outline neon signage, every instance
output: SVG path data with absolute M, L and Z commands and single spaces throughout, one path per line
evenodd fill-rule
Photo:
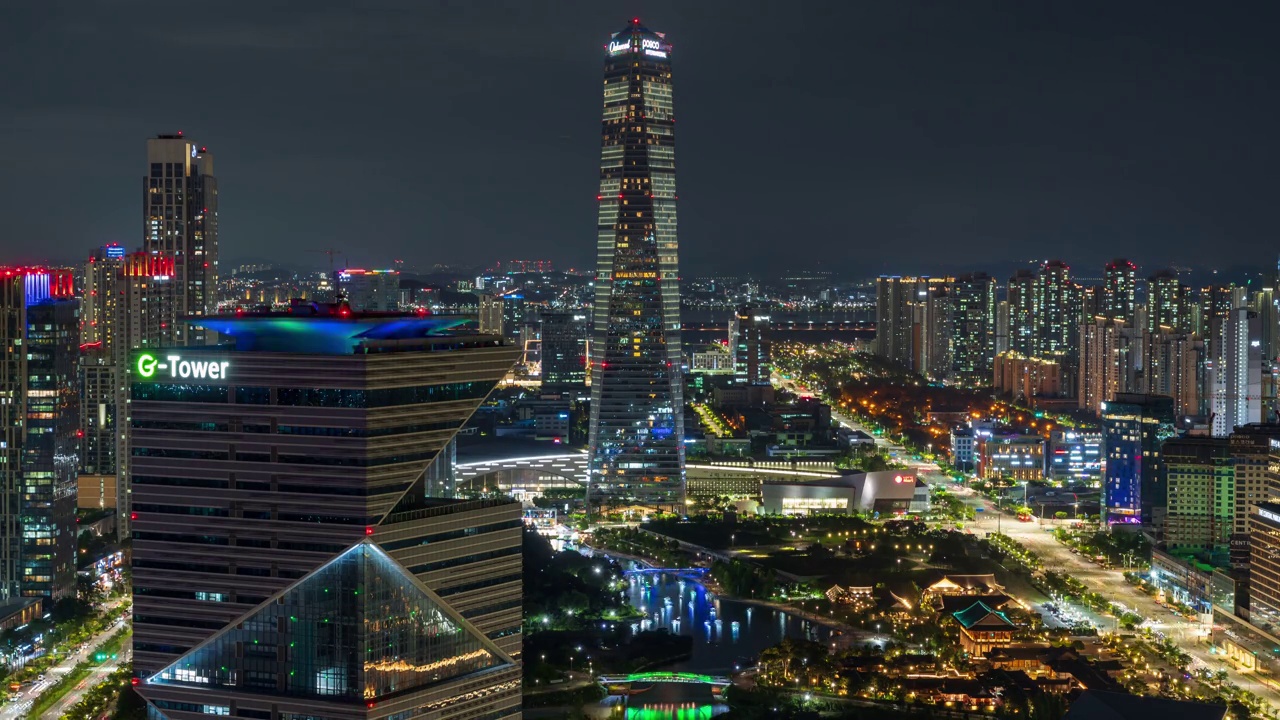
M 643 54 L 654 57 L 664 59 L 668 57 L 667 51 L 663 50 L 660 41 L 656 40 L 649 40 L 647 39 L 642 41 Z
M 610 54 L 618 54 L 626 51 L 631 48 L 630 42 L 622 41 L 612 41 L 608 47 Z
M 229 361 L 184 360 L 179 355 L 167 355 L 164 362 L 160 362 L 154 354 L 144 353 L 137 358 L 136 371 L 140 377 L 149 379 L 155 377 L 157 372 L 168 370 L 168 377 L 187 379 L 225 379 L 228 375 Z

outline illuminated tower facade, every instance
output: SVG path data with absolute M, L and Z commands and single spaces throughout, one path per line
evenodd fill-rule
M 588 501 L 610 498 L 662 505 L 684 503 L 683 403 L 677 258 L 678 254 L 671 57 L 672 48 L 663 34 L 648 30 L 636 19 L 612 37 L 605 49 L 601 167 L 598 222 L 598 267 L 594 287 L 592 361 L 592 397 L 589 439 L 591 480 Z

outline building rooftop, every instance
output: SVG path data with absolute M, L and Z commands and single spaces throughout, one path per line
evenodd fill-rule
M 1063 720 L 1129 720 L 1142 717 L 1159 718 L 1163 720 L 1223 720 L 1228 712 L 1226 706 L 1094 690 L 1086 690 L 1069 708 Z
M 233 340 L 236 351 L 345 355 L 354 354 L 363 346 L 375 341 L 399 341 L 454 337 L 460 335 L 477 338 L 488 337 L 469 332 L 456 332 L 473 319 L 467 316 L 352 311 L 346 304 L 295 303 L 287 312 L 239 312 L 229 315 L 187 318 L 188 324 L 214 331 Z
M 1014 623 L 1002 612 L 994 610 L 981 601 L 977 601 L 967 609 L 953 613 L 952 616 L 966 629 L 971 629 L 977 626 L 990 627 L 1010 628 L 1014 627 Z

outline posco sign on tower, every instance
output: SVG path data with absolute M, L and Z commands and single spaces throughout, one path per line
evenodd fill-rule
M 148 379 L 155 378 L 159 372 L 160 377 L 187 379 L 206 379 L 219 380 L 228 377 L 229 361 L 203 360 L 185 360 L 179 355 L 166 355 L 162 361 L 151 353 L 144 353 L 138 356 L 135 367 L 136 372 L 141 378 Z

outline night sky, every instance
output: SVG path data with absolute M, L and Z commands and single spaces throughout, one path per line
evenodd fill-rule
M 147 136 L 179 130 L 212 150 L 220 183 L 222 266 L 256 258 L 321 267 L 328 261 L 304 248 L 345 249 L 352 265 L 462 263 L 540 257 L 579 267 L 594 258 L 603 44 L 634 15 L 674 42 L 681 260 L 685 275 L 824 268 L 849 276 L 963 269 L 1056 255 L 1091 271 L 1109 257 L 1127 254 L 1147 270 L 1169 263 L 1210 267 L 1273 264 L 1277 251 L 1280 85 L 1275 3 L 886 1 L 478 2 L 408 1 L 58 2 L 6 3 L 0 14 L 0 261 L 77 260 L 101 242 L 141 243 L 140 190 Z

